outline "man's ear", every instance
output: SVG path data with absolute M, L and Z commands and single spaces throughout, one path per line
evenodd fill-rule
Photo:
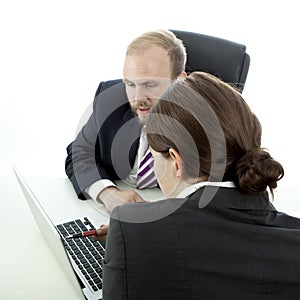
M 181 158 L 179 154 L 174 148 L 170 148 L 169 150 L 169 154 L 172 160 L 173 160 L 174 168 L 175 172 L 177 177 L 181 177 L 183 174 L 183 163 Z

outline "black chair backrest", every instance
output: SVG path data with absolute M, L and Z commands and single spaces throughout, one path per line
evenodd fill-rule
M 170 29 L 175 35 L 183 41 L 187 51 L 187 59 L 186 72 L 189 73 L 195 71 L 203 71 L 214 75 L 224 81 L 233 85 L 242 92 L 246 81 L 250 63 L 250 57 L 246 52 L 246 46 L 241 44 L 224 39 L 207 35 L 191 32 Z

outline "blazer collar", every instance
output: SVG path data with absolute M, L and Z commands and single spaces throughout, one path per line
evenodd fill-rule
M 135 118 L 135 116 L 131 109 L 129 102 L 127 105 L 128 105 L 128 109 L 125 112 L 123 116 L 123 121 L 126 122 L 133 118 Z M 138 119 L 136 123 L 139 124 L 138 121 Z
M 237 188 L 216 187 L 212 186 L 204 186 L 199 189 L 193 194 L 189 197 L 192 199 L 199 199 L 199 208 L 201 205 L 201 201 L 207 202 L 206 205 L 208 207 L 221 207 L 240 210 L 260 210 L 277 211 L 271 203 L 270 204 L 269 197 L 267 191 L 261 193 L 257 195 L 249 195 L 241 193 Z M 201 199 L 201 197 L 205 197 L 205 189 L 210 189 L 210 193 L 206 193 L 209 195 L 213 195 L 212 199 Z

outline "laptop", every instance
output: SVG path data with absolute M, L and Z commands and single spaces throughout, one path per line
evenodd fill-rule
M 54 224 L 47 214 L 45 210 L 20 173 L 17 168 L 13 168 L 14 172 L 36 223 L 38 226 L 43 236 L 77 293 L 82 299 L 95 300 L 102 299 L 102 262 L 104 257 L 105 249 L 102 243 L 93 240 L 92 237 L 72 238 L 66 238 L 74 235 L 78 235 L 78 233 L 95 229 L 92 220 L 87 216 L 73 220 L 68 220 L 59 224 Z

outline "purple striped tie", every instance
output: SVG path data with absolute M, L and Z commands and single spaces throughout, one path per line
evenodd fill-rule
M 154 159 L 148 147 L 140 163 L 137 175 L 137 188 L 139 189 L 152 188 L 157 186 L 157 181 L 155 177 L 154 170 L 153 165 L 154 167 Z

